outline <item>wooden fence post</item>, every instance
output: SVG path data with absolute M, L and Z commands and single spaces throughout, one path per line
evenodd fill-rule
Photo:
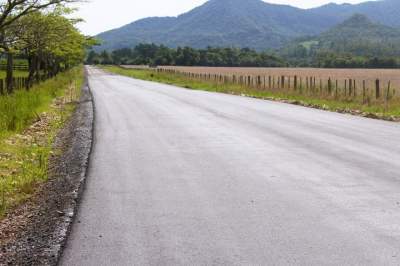
M 364 105 L 366 101 L 365 102 L 366 96 L 366 83 L 364 79 L 363 82 L 363 97 L 362 95 L 363 99 L 362 101 L 363 103 Z
M 338 97 L 338 81 L 336 78 L 335 85 L 335 99 L 339 98 Z
M 331 95 L 332 91 L 332 87 L 331 78 L 329 78 L 328 81 L 328 94 Z
M 349 96 L 352 96 L 353 84 L 353 83 L 352 79 L 349 79 Z
M 385 97 L 385 110 L 388 111 L 389 107 L 389 100 L 390 94 L 391 80 L 390 82 L 389 80 L 388 85 Z
M 376 79 L 375 85 L 375 89 L 376 99 L 379 99 L 380 97 L 380 80 L 378 79 Z

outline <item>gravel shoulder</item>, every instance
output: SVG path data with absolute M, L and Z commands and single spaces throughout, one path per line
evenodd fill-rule
M 0 224 L 0 265 L 56 265 L 67 237 L 84 184 L 92 145 L 93 127 L 93 100 L 86 81 L 82 91 L 82 96 L 74 114 L 64 128 L 59 133 L 54 144 L 55 150 L 62 151 L 54 155 L 49 162 L 49 181 L 37 188 L 35 195 L 30 201 L 11 212 Z

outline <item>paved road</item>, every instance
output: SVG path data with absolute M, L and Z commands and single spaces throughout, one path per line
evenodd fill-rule
M 95 143 L 87 186 L 73 231 L 60 265 L 400 265 L 400 125 L 261 100 L 178 88 L 104 73 L 90 68 L 90 85 L 94 95 L 96 107 Z

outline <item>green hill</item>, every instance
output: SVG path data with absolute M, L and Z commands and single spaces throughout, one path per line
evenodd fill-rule
M 356 14 L 344 22 L 330 30 L 320 35 L 317 40 L 319 43 L 317 47 L 319 49 L 331 51 L 339 53 L 349 53 L 362 56 L 400 56 L 400 30 L 379 24 L 373 22 L 365 16 L 360 14 Z
M 400 0 L 384 0 L 364 3 L 356 5 L 345 4 L 341 5 L 331 4 L 312 9 L 301 9 L 286 5 L 270 4 L 260 0 L 210 0 L 203 5 L 177 17 L 148 18 L 137 21 L 123 27 L 97 35 L 104 43 L 95 50 L 113 50 L 128 47 L 133 47 L 140 43 L 150 43 L 163 44 L 170 47 L 187 46 L 198 48 L 204 48 L 208 46 L 231 47 L 247 47 L 262 50 L 269 48 L 279 48 L 296 38 L 312 35 L 317 35 L 328 30 L 356 13 L 364 14 L 376 22 L 395 27 L 400 27 Z
M 376 58 L 395 58 L 400 57 L 400 30 L 374 22 L 364 15 L 356 14 L 333 28 L 315 37 L 303 38 L 296 40 L 281 50 L 281 54 L 290 61 L 306 62 L 310 63 L 310 61 L 328 57 Z

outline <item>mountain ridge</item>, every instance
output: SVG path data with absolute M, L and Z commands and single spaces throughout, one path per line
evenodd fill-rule
M 395 25 L 400 27 L 400 1 L 387 0 L 375 2 L 365 2 L 357 5 L 345 4 L 347 5 L 330 4 L 311 9 L 303 9 L 286 5 L 280 5 L 267 3 L 260 0 L 210 0 L 204 4 L 176 17 L 154 17 L 142 19 L 116 29 L 99 34 L 98 38 L 105 42 L 95 50 L 111 50 L 128 47 L 132 47 L 140 43 L 151 43 L 164 44 L 170 47 L 187 46 L 202 48 L 209 46 L 246 47 L 262 50 L 269 48 L 278 48 L 283 46 L 292 39 L 308 35 L 317 35 L 338 24 L 355 13 L 372 13 L 370 9 L 378 10 L 378 14 L 382 13 L 382 5 L 391 13 L 383 17 L 372 14 L 368 15 L 372 20 L 380 19 L 388 25 L 392 26 L 394 20 L 399 24 Z M 389 7 L 398 11 L 399 12 L 390 12 Z M 398 21 L 392 18 L 398 16 Z

